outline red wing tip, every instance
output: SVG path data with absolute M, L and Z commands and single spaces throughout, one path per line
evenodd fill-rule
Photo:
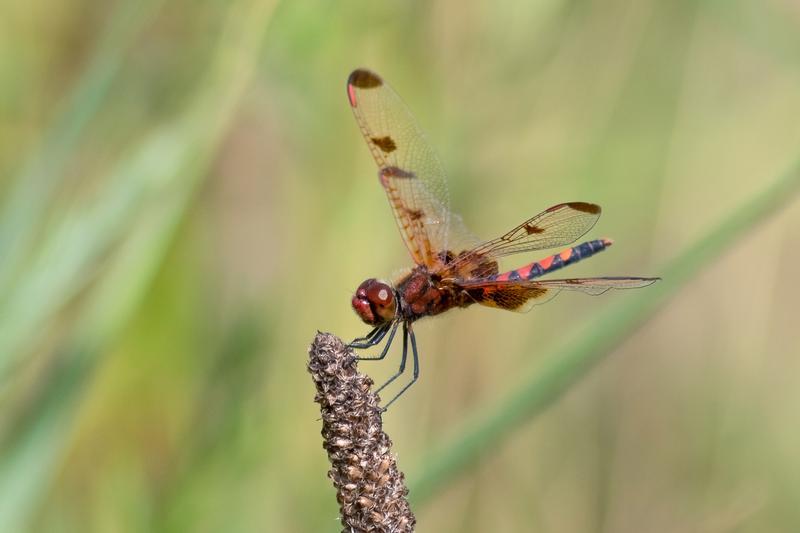
M 348 85 L 363 89 L 373 88 L 378 87 L 383 85 L 383 80 L 375 73 L 367 69 L 355 69 L 350 75 L 348 79 Z

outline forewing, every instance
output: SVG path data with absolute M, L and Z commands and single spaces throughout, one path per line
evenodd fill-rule
M 602 210 L 599 205 L 582 202 L 571 202 L 556 205 L 524 222 L 500 237 L 483 243 L 459 256 L 447 266 L 444 277 L 469 278 L 475 270 L 474 265 L 490 262 L 500 257 L 523 252 L 559 247 L 572 243 L 585 234 L 596 224 Z
M 582 292 L 592 295 L 599 295 L 611 289 L 627 289 L 645 287 L 659 280 L 659 278 L 623 277 L 600 277 L 596 278 L 581 278 L 557 280 L 525 281 L 491 281 L 487 280 L 469 281 L 460 284 L 477 303 L 488 306 L 519 312 L 527 312 L 534 306 L 548 301 L 554 297 L 562 290 L 573 290 Z
M 450 223 L 449 201 L 445 175 L 442 165 L 410 111 L 395 92 L 376 74 L 360 68 L 350 75 L 347 86 L 348 96 L 352 109 L 361 131 L 379 168 L 380 181 L 386 192 L 403 238 L 415 263 L 434 269 L 440 264 L 439 252 L 447 250 Z

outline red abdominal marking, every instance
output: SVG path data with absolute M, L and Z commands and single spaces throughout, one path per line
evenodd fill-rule
M 491 278 L 493 281 L 504 281 L 531 280 L 553 271 L 587 258 L 607 248 L 612 242 L 608 239 L 601 239 L 582 243 L 574 247 L 566 249 L 558 253 L 540 260 Z
M 517 269 L 517 271 L 521 278 L 526 279 L 528 279 L 531 270 L 536 263 L 531 263 L 519 269 Z
M 538 262 L 542 268 L 545 271 L 549 269 L 551 265 L 554 258 L 553 256 L 548 256 L 550 257 L 545 258 Z

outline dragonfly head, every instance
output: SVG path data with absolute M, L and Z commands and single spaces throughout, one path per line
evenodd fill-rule
M 363 282 L 358 288 L 352 299 L 352 306 L 356 313 L 366 324 L 373 325 L 377 325 L 389 322 L 395 318 L 397 313 L 397 304 L 393 288 L 387 283 L 371 278 Z

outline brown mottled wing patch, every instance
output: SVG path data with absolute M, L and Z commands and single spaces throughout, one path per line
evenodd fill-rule
M 562 290 L 573 290 L 582 292 L 592 295 L 599 295 L 611 289 L 626 289 L 644 287 L 656 282 L 661 278 L 620 277 L 601 277 L 597 278 L 584 278 L 553 280 L 529 281 L 524 280 L 510 281 L 500 281 L 478 280 L 459 283 L 460 287 L 464 290 L 479 304 L 518 312 L 527 312 L 534 306 L 548 301 L 554 297 Z
M 465 263 L 475 263 L 494 259 L 513 254 L 562 246 L 572 243 L 589 231 L 597 221 L 602 210 L 599 205 L 582 202 L 570 202 L 556 205 L 524 222 L 500 237 L 483 243 L 461 255 L 442 273 L 443 277 L 461 277 L 465 271 L 470 271 L 469 267 L 465 268 Z
M 358 125 L 379 168 L 379 179 L 386 192 L 403 238 L 415 263 L 434 269 L 441 268 L 443 253 L 454 240 L 459 244 L 475 244 L 456 216 L 452 217 L 449 211 L 449 200 L 444 169 L 410 111 L 395 92 L 376 74 L 363 68 L 351 73 L 347 87 L 348 97 Z
M 463 287 L 475 302 L 485 306 L 519 312 L 528 312 L 534 305 L 548 301 L 559 292 L 545 288 L 541 288 L 530 283 L 494 282 L 486 283 Z

